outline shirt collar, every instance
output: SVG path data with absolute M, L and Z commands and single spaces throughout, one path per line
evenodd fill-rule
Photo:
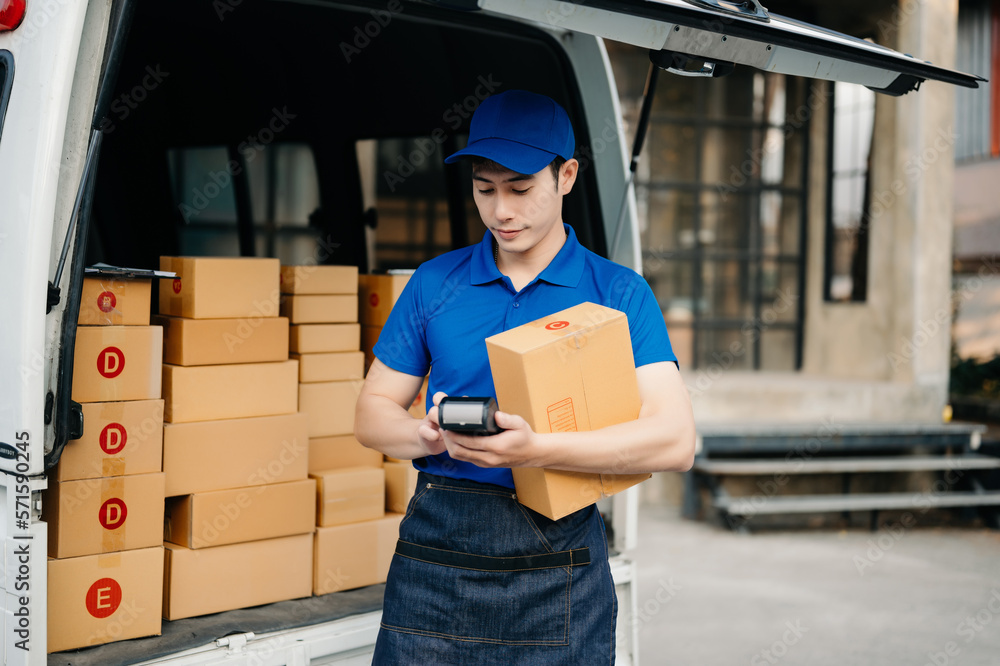
M 584 248 L 579 243 L 572 227 L 564 223 L 567 238 L 560 250 L 550 263 L 539 275 L 537 279 L 561 286 L 573 287 L 578 284 L 583 273 L 585 262 Z M 496 265 L 494 258 L 493 236 L 487 229 L 482 240 L 473 250 L 470 278 L 471 284 L 480 285 L 501 279 L 503 277 Z

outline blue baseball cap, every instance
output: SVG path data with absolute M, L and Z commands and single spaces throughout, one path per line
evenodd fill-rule
M 509 90 L 486 98 L 476 109 L 471 120 L 469 142 L 467 147 L 445 158 L 445 163 L 454 163 L 463 157 L 476 156 L 486 158 L 520 174 L 533 174 L 542 170 L 558 156 L 568 160 L 572 158 L 575 150 L 575 137 L 566 111 L 549 97 L 521 90 Z

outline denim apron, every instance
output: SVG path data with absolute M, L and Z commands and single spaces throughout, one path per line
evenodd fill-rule
M 372 664 L 380 665 L 453 664 L 457 665 L 514 664 L 521 666 L 614 664 L 616 600 L 608 559 L 606 536 L 599 512 L 593 505 L 555 522 L 519 504 L 511 488 L 420 473 L 415 494 L 400 525 L 400 534 L 385 588 L 382 621 Z

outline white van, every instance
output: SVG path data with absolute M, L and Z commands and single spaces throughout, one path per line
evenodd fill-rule
M 616 89 L 602 37 L 648 48 L 656 65 L 687 76 L 720 76 L 735 66 L 859 83 L 888 94 L 905 94 L 927 78 L 975 88 L 978 78 L 945 70 L 878 46 L 771 15 L 756 0 L 637 0 L 523 1 L 299 0 L 128 1 L 13 0 L 0 9 L 0 284 L 5 285 L 0 345 L 0 459 L 5 547 L 4 663 L 46 663 L 46 526 L 39 519 L 46 478 L 66 445 L 88 427 L 70 393 L 83 268 L 96 263 L 156 269 L 160 255 L 274 256 L 286 263 L 309 262 L 356 265 L 362 272 L 412 268 L 436 254 L 477 241 L 482 235 L 463 165 L 444 167 L 441 157 L 462 146 L 473 109 L 485 96 L 510 87 L 545 92 L 565 106 L 576 128 L 582 171 L 564 214 L 584 245 L 638 271 L 641 267 L 635 205 Z M 162 636 L 115 643 L 61 655 L 57 663 L 283 664 L 368 663 L 378 625 L 381 596 L 378 588 L 164 623 Z M 632 564 L 620 555 L 613 566 L 623 595 L 618 663 L 636 663 L 629 602 Z M 624 551 L 635 538 L 634 501 L 626 494 L 611 510 L 617 548 Z

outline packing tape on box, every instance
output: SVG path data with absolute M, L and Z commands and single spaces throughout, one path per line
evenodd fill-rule
M 123 403 L 96 403 L 101 405 L 97 413 L 97 421 L 99 425 L 103 423 L 102 430 L 98 435 L 96 445 L 104 451 L 102 437 L 117 437 L 116 446 L 122 449 L 128 444 L 130 435 L 124 426 L 116 423 L 115 419 L 120 419 L 123 411 Z M 105 477 L 123 476 L 127 470 L 123 456 L 112 456 L 105 454 L 101 461 L 100 476 Z M 121 428 L 113 430 L 109 427 L 113 424 L 119 425 Z
M 114 458 L 105 458 L 102 462 L 102 476 L 106 477 L 123 476 L 126 474 L 126 461 L 121 457 L 116 457 Z
M 122 564 L 122 555 L 119 551 L 114 553 L 101 554 L 97 556 L 97 565 L 99 569 L 111 569 L 120 568 Z
M 125 542 L 127 514 L 127 507 L 123 498 L 125 477 L 102 479 L 101 490 L 101 504 L 98 515 L 98 519 L 104 531 L 102 537 L 102 548 L 103 552 L 119 551 L 124 549 Z

